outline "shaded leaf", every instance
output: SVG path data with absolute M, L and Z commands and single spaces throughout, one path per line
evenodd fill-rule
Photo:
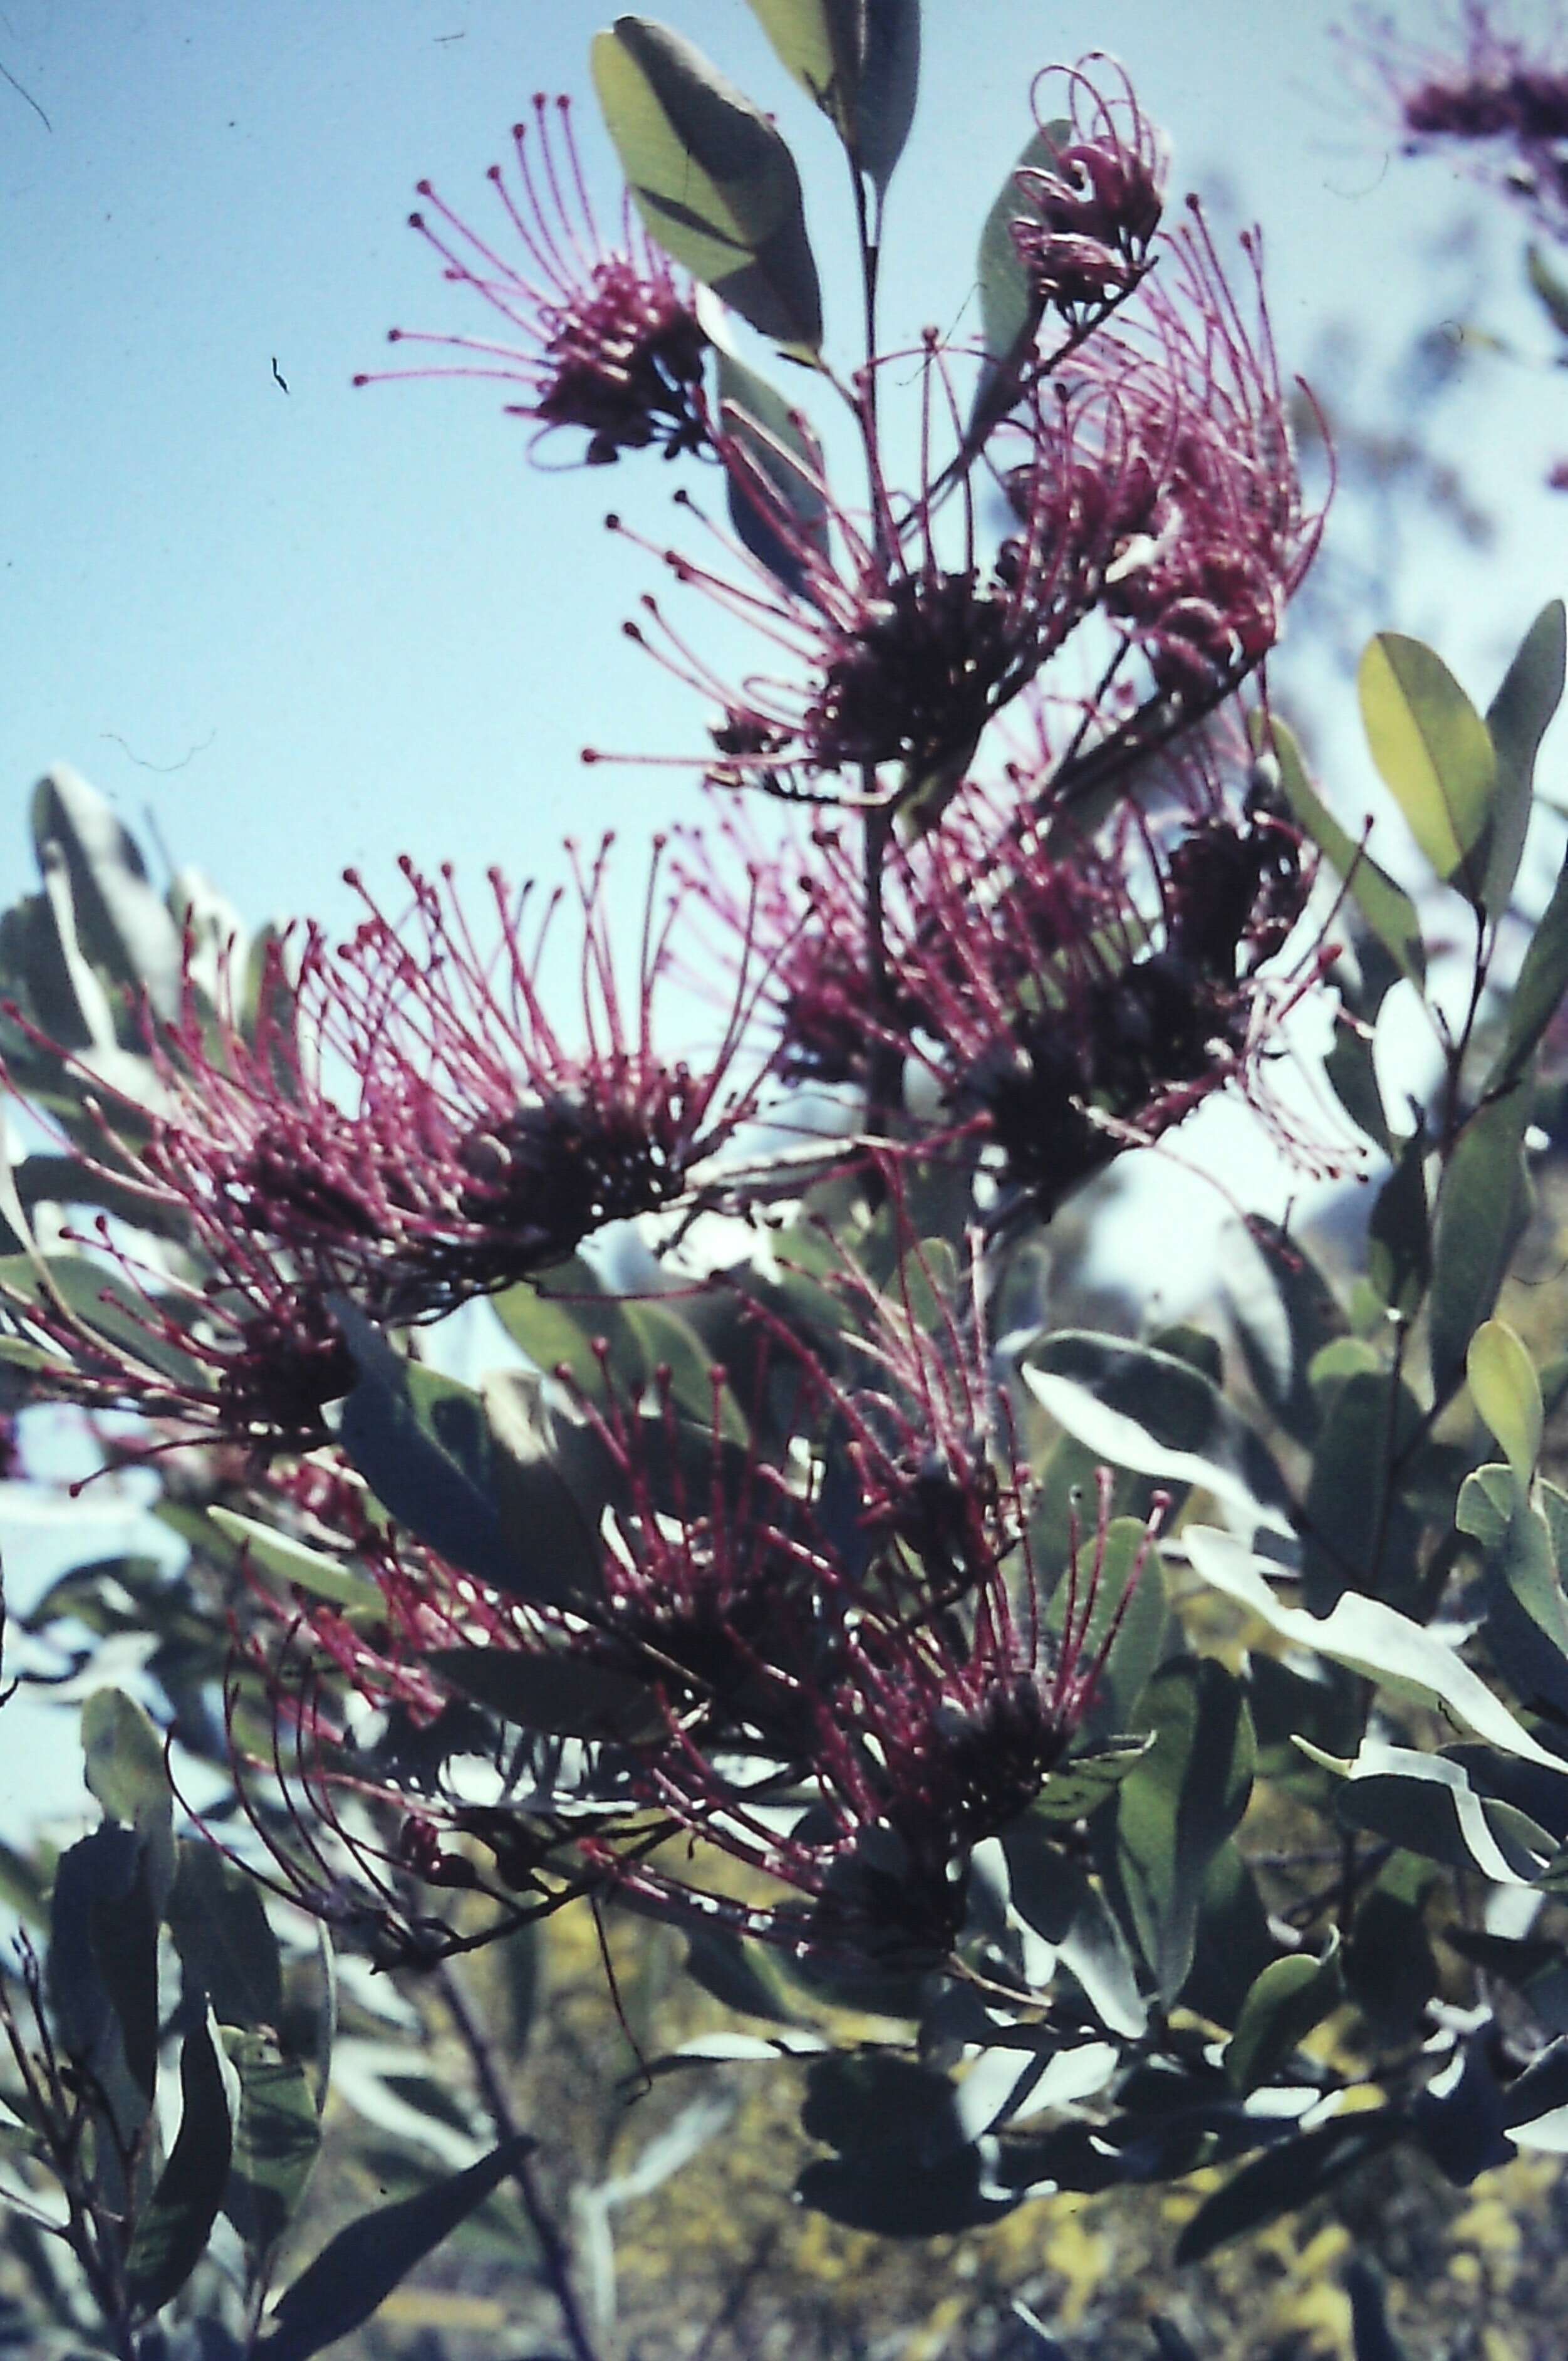
M 717 367 L 723 426 L 759 480 L 749 480 L 745 469 L 731 463 L 725 469 L 729 517 L 740 542 L 793 595 L 802 595 L 807 584 L 806 567 L 798 544 L 804 543 L 826 558 L 828 552 L 827 509 L 821 487 L 823 462 L 820 447 L 801 416 L 762 376 L 720 344 Z
M 1531 934 L 1507 1009 L 1504 1041 L 1486 1081 L 1485 1095 L 1490 1097 L 1508 1090 L 1523 1077 L 1532 1053 L 1568 991 L 1568 860 L 1566 856 L 1548 904 Z
M 1495 1885 L 1529 1885 L 1557 1850 L 1553 1839 L 1512 1806 L 1479 1794 L 1461 1763 L 1366 1738 L 1337 1795 L 1338 1816 L 1344 1825 L 1376 1835 L 1411 1853 L 1461 1870 L 1475 1867 Z
M 1375 1199 L 1369 1225 L 1367 1277 L 1389 1312 L 1406 1320 L 1413 1318 L 1424 1299 L 1431 1278 L 1431 1254 L 1425 1170 L 1428 1148 L 1424 1128 L 1420 1127 L 1396 1149 L 1393 1170 Z
M 1163 1667 L 1148 1686 L 1141 1716 L 1154 1733 L 1154 1746 L 1123 1780 L 1117 1795 L 1116 1866 L 1141 1948 L 1168 2004 L 1176 2000 L 1191 1965 L 1205 1870 L 1242 1817 L 1251 1790 L 1255 1747 L 1242 1686 L 1214 1660 L 1181 1658 Z
M 278 2027 L 283 2009 L 280 1956 L 256 1880 L 225 1857 L 216 1845 L 201 1838 L 181 1839 L 178 1846 L 176 1875 L 168 1907 L 168 1921 L 184 1973 L 187 1997 L 199 1993 L 221 2025 L 233 2027 Z
M 905 142 L 915 109 L 920 55 L 919 0 L 749 0 L 782 62 L 833 123 L 853 163 L 884 192 Z
M 1420 983 L 1424 980 L 1424 953 L 1420 918 L 1414 901 L 1367 853 L 1365 847 L 1335 820 L 1312 786 L 1297 740 L 1283 721 L 1258 716 L 1252 726 L 1255 742 L 1277 761 L 1281 785 L 1295 820 L 1348 888 L 1351 898 L 1374 936 L 1402 972 Z
M 1508 910 L 1527 834 L 1532 801 L 1534 764 L 1542 738 L 1563 698 L 1568 653 L 1568 617 L 1560 598 L 1544 606 L 1524 638 L 1486 714 L 1486 721 L 1497 760 L 1497 784 L 1486 853 L 1483 903 L 1494 924 Z
M 1467 1123 L 1443 1170 L 1437 1200 L 1430 1327 L 1430 1351 L 1433 1389 L 1441 1402 L 1463 1381 L 1471 1337 L 1491 1313 L 1528 1211 L 1529 1187 L 1522 1146 L 1532 1093 L 1523 1074 L 1500 1096 L 1484 1104 Z
M 1207 1376 L 1182 1359 L 1113 1336 L 1063 1330 L 1033 1344 L 1019 1367 L 1024 1384 L 1052 1418 L 1098 1457 L 1144 1475 L 1201 1487 L 1234 1506 L 1282 1521 L 1289 1492 L 1266 1448 Z
M 1300 2207 L 1332 2186 L 1358 2166 L 1385 2152 L 1400 2136 L 1404 2119 L 1390 2109 L 1349 2114 L 1281 2142 L 1245 2166 L 1204 2202 L 1182 2230 L 1174 2257 L 1179 2266 L 1199 2261 L 1220 2246 Z
M 548 1734 L 596 1740 L 646 1741 L 665 1729 L 664 1718 L 646 1682 L 616 1666 L 594 1664 L 562 1650 L 528 1654 L 488 1647 L 433 1650 L 423 1659 L 444 1682 L 519 1727 Z
M 1301 1951 L 1271 1961 L 1251 1985 L 1224 2056 L 1225 2071 L 1233 2088 L 1243 2094 L 1266 2083 L 1311 2029 L 1338 2004 L 1343 1992 L 1336 1935 L 1321 1960 Z
M 495 2191 L 536 2144 L 527 2135 L 508 2139 L 477 2165 L 395 2204 L 380 2208 L 342 2230 L 285 2292 L 271 2317 L 271 2332 L 256 2347 L 259 2361 L 304 2361 L 364 2323 L 398 2284 Z
M 1498 764 L 1486 725 L 1439 656 L 1420 642 L 1387 631 L 1373 638 L 1363 656 L 1357 680 L 1363 717 L 1372 757 L 1402 812 L 1417 842 L 1442 883 L 1454 883 L 1473 903 L 1480 899 L 1482 870 L 1478 851 L 1491 815 Z
M 1225 1283 L 1248 1373 L 1266 1406 L 1296 1442 L 1310 1443 L 1317 1433 L 1321 1410 L 1308 1374 L 1322 1347 L 1345 1332 L 1345 1315 L 1326 1279 L 1304 1249 L 1276 1223 L 1254 1216 L 1235 1241 L 1236 1253 L 1225 1253 Z
M 146 988 L 157 1014 L 169 1019 L 178 1015 L 181 954 L 181 934 L 160 895 L 149 882 L 142 854 L 102 796 L 67 764 L 49 771 L 34 790 L 31 814 L 34 840 L 42 863 L 46 845 L 57 846 L 63 860 L 79 939 L 89 959 L 117 984 Z
M 1347 1588 L 1404 1606 L 1411 1605 L 1419 1573 L 1416 1547 L 1420 1522 L 1401 1488 L 1393 1488 L 1393 1469 L 1421 1431 L 1420 1404 L 1395 1370 L 1379 1367 L 1350 1373 L 1328 1404 L 1317 1445 L 1305 1506 L 1303 1565 L 1308 1603 L 1315 1614 L 1326 1611 Z
M 181 2115 L 179 2132 L 148 2209 L 137 2224 L 126 2265 L 132 2309 L 145 2315 L 158 2311 L 178 2292 L 201 2259 L 218 2213 L 230 2164 L 232 2138 L 229 2080 L 210 2016 L 186 2035 L 181 2052 Z
M 1025 216 L 1027 209 L 1018 175 L 1025 170 L 1051 170 L 1062 146 L 1071 136 L 1071 126 L 1060 120 L 1036 132 L 1006 176 L 983 225 L 976 267 L 983 340 L 992 363 L 1003 371 L 1015 367 L 1037 329 L 1042 310 L 1012 235 L 1012 222 Z
M 270 2253 L 294 2217 L 312 2174 L 321 2141 L 320 2120 L 310 2074 L 304 2063 L 285 2054 L 272 2031 L 224 2029 L 225 2048 L 238 2080 L 239 2097 L 230 2171 L 222 2200 L 223 2210 L 246 2246 L 258 2260 Z
M 599 103 L 630 189 L 648 227 L 668 252 L 763 335 L 804 356 L 815 356 L 823 337 L 819 287 L 806 228 L 798 173 L 787 147 L 769 119 L 718 71 L 694 45 L 662 24 L 628 15 L 592 41 L 591 66 Z

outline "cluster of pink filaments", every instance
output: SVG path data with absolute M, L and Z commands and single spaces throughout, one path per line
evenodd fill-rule
M 622 452 L 658 445 L 670 456 L 701 448 L 708 433 L 702 385 L 707 345 L 690 296 L 654 245 L 632 225 L 629 198 L 623 204 L 620 245 L 607 246 L 599 233 L 571 126 L 567 99 L 534 98 L 533 123 L 512 127 L 515 188 L 499 164 L 488 174 L 516 253 L 510 258 L 450 208 L 428 181 L 418 188 L 427 208 L 410 220 L 440 258 L 446 280 L 474 292 L 516 333 L 516 343 L 394 328 L 389 340 L 451 357 L 415 367 L 358 375 L 358 385 L 390 378 L 456 377 L 495 379 L 521 390 L 510 409 L 537 422 L 542 434 L 563 428 L 587 431 L 588 465 L 613 463 Z

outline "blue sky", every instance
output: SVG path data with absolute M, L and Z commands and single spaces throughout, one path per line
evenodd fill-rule
M 662 535 L 671 483 L 657 465 L 545 475 L 526 464 L 527 434 L 480 385 L 351 386 L 383 357 L 387 325 L 478 327 L 404 222 L 421 175 L 482 218 L 486 172 L 534 89 L 581 91 L 587 148 L 608 194 L 615 176 L 587 98 L 586 44 L 602 16 L 573 0 L 294 0 L 219 9 L 205 0 L 9 0 L 0 18 L 0 60 L 43 112 L 0 85 L 0 898 L 31 881 L 25 799 L 49 761 L 71 760 L 145 836 L 148 814 L 176 861 L 205 868 L 253 921 L 303 910 L 345 919 L 345 863 L 386 880 L 395 854 L 554 872 L 561 835 L 613 825 L 634 836 L 696 806 L 695 774 L 580 768 L 582 741 L 697 748 L 703 717 L 618 631 L 647 578 L 599 526 L 610 502 Z M 1266 230 L 1274 324 L 1288 368 L 1306 364 L 1326 318 L 1348 313 L 1387 354 L 1431 312 L 1433 282 L 1412 261 L 1447 234 L 1461 200 L 1444 166 L 1393 159 L 1328 38 L 1336 10 L 1264 0 L 1129 0 L 1099 15 L 1013 0 L 929 0 L 922 109 L 891 203 L 885 316 L 905 334 L 963 319 L 979 223 L 1029 127 L 1028 82 L 1044 63 L 1113 45 L 1176 148 L 1178 183 L 1224 184 Z M 1545 464 L 1568 447 L 1563 379 L 1489 363 L 1457 423 L 1478 439 L 1480 485 L 1509 521 L 1493 559 L 1459 562 L 1438 542 L 1392 626 L 1442 634 L 1444 652 L 1483 697 L 1541 601 L 1568 586 L 1568 506 L 1539 492 Z M 671 0 L 666 14 L 779 117 L 802 160 L 832 322 L 851 320 L 842 173 L 829 135 L 774 61 L 742 0 Z M 1519 235 L 1498 223 L 1494 319 L 1539 353 L 1545 343 L 1515 294 Z M 1338 789 L 1353 812 L 1369 794 L 1352 756 Z M 35 1580 L 49 1553 L 35 1538 L 26 1559 Z
M 345 915 L 337 873 L 350 860 L 385 875 L 393 851 L 546 867 L 565 829 L 630 824 L 695 799 L 682 777 L 579 769 L 583 738 L 696 747 L 701 720 L 616 631 L 643 580 L 598 527 L 611 498 L 662 533 L 669 487 L 656 465 L 545 477 L 525 462 L 526 432 L 482 386 L 350 387 L 354 372 L 380 359 L 387 324 L 477 326 L 403 221 L 421 174 L 483 214 L 484 174 L 534 88 L 586 90 L 585 48 L 601 13 L 566 0 L 277 0 L 262 7 L 12 0 L 0 22 L 0 58 L 50 120 L 0 86 L 0 170 L 7 231 L 0 256 L 0 890 L 26 877 L 25 794 L 45 763 L 70 758 L 136 823 L 150 809 L 175 857 L 212 872 L 252 918 L 302 908 Z M 1409 245 L 1451 205 L 1443 167 L 1390 165 L 1363 106 L 1343 92 L 1325 8 L 1126 0 L 1113 13 L 1115 45 L 1190 177 L 1223 176 L 1266 231 L 1275 324 L 1288 360 L 1303 360 L 1324 314 L 1349 309 L 1390 335 L 1417 303 Z M 1028 125 L 1030 75 L 1112 29 L 1080 10 L 989 0 L 930 0 L 922 112 L 892 201 L 888 320 L 951 322 L 970 292 L 975 229 Z M 673 0 L 668 14 L 782 118 L 805 163 L 833 315 L 848 328 L 843 190 L 828 135 L 773 60 L 742 0 Z M 1509 467 L 1528 465 L 1517 425 L 1537 388 L 1508 384 Z M 1547 551 L 1511 580 L 1522 630 Z M 585 125 L 608 190 L 613 167 L 588 107 Z

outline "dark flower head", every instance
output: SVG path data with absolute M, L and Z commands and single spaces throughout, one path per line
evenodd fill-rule
M 957 436 L 959 411 L 944 357 L 928 336 L 922 361 L 922 477 L 909 494 L 883 478 L 874 456 L 871 507 L 862 512 L 842 505 L 823 476 L 811 473 L 812 517 L 805 523 L 747 446 L 726 434 L 719 456 L 785 557 L 789 579 L 711 524 L 719 556 L 712 567 L 679 549 L 654 549 L 680 583 L 697 589 L 757 632 L 772 652 L 768 669 L 729 683 L 697 653 L 651 596 L 628 632 L 718 710 L 707 774 L 725 786 L 758 785 L 784 797 L 839 801 L 845 790 L 822 784 L 852 774 L 849 792 L 910 793 L 940 774 L 960 776 L 986 724 L 1030 682 L 1093 609 L 1131 513 L 1140 513 L 1145 496 L 1122 481 L 1133 455 L 1123 446 L 1113 398 L 1091 386 L 1064 398 L 1046 388 L 1027 398 L 1028 455 L 1011 473 L 1017 526 L 983 547 L 973 482 L 965 474 L 950 516 L 939 515 L 947 486 L 934 453 L 938 423 Z
M 1505 29 L 1505 11 L 1482 0 L 1465 0 L 1444 42 L 1413 43 L 1402 38 L 1388 19 L 1364 12 L 1350 39 L 1362 59 L 1370 60 L 1410 152 L 1461 149 L 1478 177 L 1496 182 L 1525 207 L 1548 236 L 1568 238 L 1568 50 L 1545 53 Z
M 1031 94 L 1037 130 L 1050 150 L 1049 162 L 1022 168 L 1015 177 L 1024 206 L 1010 233 L 1037 302 L 1076 325 L 1127 295 L 1142 276 L 1163 209 L 1167 158 L 1164 141 L 1139 107 L 1124 71 L 1096 52 L 1073 68 L 1053 67 L 1037 77 Z M 1100 84 L 1113 78 L 1116 86 L 1108 96 Z
M 561 427 L 585 430 L 588 465 L 611 463 L 624 451 L 661 445 L 669 456 L 700 448 L 708 434 L 702 384 L 707 345 L 689 291 L 650 239 L 632 225 L 630 199 L 623 201 L 620 246 L 607 247 L 598 231 L 573 134 L 567 99 L 534 98 L 532 124 L 513 126 L 515 188 L 499 165 L 488 172 L 513 250 L 509 259 L 448 206 L 427 181 L 418 191 L 429 209 L 410 220 L 441 258 L 447 281 L 473 290 L 517 335 L 517 343 L 394 329 L 391 342 L 426 346 L 455 357 L 409 368 L 361 374 L 357 385 L 394 378 L 459 377 L 500 380 L 521 390 L 509 410 L 537 422 L 542 435 Z

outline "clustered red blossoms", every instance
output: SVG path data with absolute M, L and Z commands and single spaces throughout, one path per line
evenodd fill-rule
M 1480 171 L 1519 199 L 1546 232 L 1556 238 L 1568 237 L 1568 51 L 1545 56 L 1503 28 L 1503 12 L 1486 0 L 1464 0 L 1453 48 L 1409 42 L 1384 18 L 1364 15 L 1354 38 L 1377 69 L 1411 150 L 1463 148 Z
M 1049 305 L 1070 323 L 1100 315 L 1107 303 L 1129 293 L 1147 267 L 1150 247 L 1163 213 L 1167 154 L 1157 128 L 1143 115 L 1126 76 L 1108 59 L 1092 54 L 1073 69 L 1053 68 L 1037 77 L 1031 96 L 1045 161 L 1020 168 L 1016 184 L 1027 208 L 1011 226 L 1012 240 L 1027 274 L 1031 291 L 1042 310 Z M 1115 85 L 1107 94 L 1090 75 L 1092 68 Z
M 488 174 L 517 256 L 510 260 L 451 209 L 426 181 L 418 191 L 437 219 L 417 211 L 410 220 L 442 259 L 445 280 L 475 292 L 518 334 L 518 343 L 491 342 L 459 335 L 393 329 L 389 341 L 434 348 L 455 357 L 409 368 L 360 374 L 356 385 L 394 378 L 461 377 L 498 379 L 521 389 L 511 412 L 536 420 L 542 436 L 559 428 L 586 430 L 588 465 L 611 464 L 623 453 L 658 445 L 671 457 L 701 448 L 708 434 L 701 388 L 707 344 L 690 295 L 652 243 L 631 225 L 630 198 L 623 203 L 620 245 L 608 247 L 601 239 L 571 126 L 569 101 L 548 99 L 535 95 L 532 124 L 512 126 L 516 191 L 499 164 Z
M 696 1837 L 761 1875 L 759 1898 L 718 1907 L 728 1924 L 791 1948 L 851 1957 L 939 1961 L 957 1939 L 972 1850 L 1031 1805 L 1081 1729 L 1160 1521 L 1157 1506 L 1115 1598 L 1102 1594 L 1112 1524 L 1109 1478 L 1102 1479 L 1091 1545 L 1081 1551 L 1077 1525 L 1047 1605 L 1028 1545 L 1030 1486 L 986 1350 L 976 1265 L 966 1302 L 944 1296 L 900 1210 L 905 1258 L 891 1287 L 879 1288 L 841 1251 L 827 1276 L 849 1359 L 838 1373 L 778 1320 L 756 1306 L 758 1395 L 785 1379 L 792 1414 L 771 1451 L 727 1433 L 717 1368 L 711 1423 L 683 1431 L 667 1370 L 646 1402 L 578 1394 L 576 1415 L 602 1450 L 608 1496 L 596 1587 L 567 1608 L 513 1602 L 367 1521 L 362 1493 L 341 1477 L 301 1470 L 272 1479 L 300 1539 L 348 1545 L 381 1596 L 378 1618 L 299 1592 L 288 1604 L 257 1588 L 267 1612 L 289 1625 L 285 1653 L 252 1642 L 297 1740 L 291 1841 L 268 1839 L 291 1892 L 314 1908 L 375 1920 L 387 1955 L 440 1946 L 440 1920 L 408 1917 L 393 1871 L 530 1915 L 591 1880 L 660 1912 L 695 1908 L 701 1899 L 666 1859 L 673 1835 Z M 378 1845 L 352 1826 L 354 1801 L 375 1794 L 345 1727 L 323 1707 L 322 1671 L 331 1666 L 361 1699 L 426 1726 L 467 1694 L 448 1674 L 459 1652 L 542 1673 L 541 1692 L 617 1766 L 594 1811 L 553 1820 L 532 1797 L 475 1801 L 429 1783 L 410 1813 L 406 1785 L 382 1791 L 402 1824 Z
M 638 962 L 629 975 L 611 951 L 607 843 L 565 890 L 545 897 L 489 876 L 489 929 L 466 918 L 449 872 L 434 882 L 404 864 L 411 910 L 395 923 L 357 883 L 367 914 L 352 939 L 334 949 L 312 928 L 291 962 L 288 940 L 268 946 L 254 1010 L 243 1018 L 233 999 L 241 980 L 225 972 L 215 1010 L 186 961 L 180 1015 L 167 1024 L 144 1008 L 140 1033 L 159 1090 L 157 1106 L 102 1107 L 100 1153 L 87 1168 L 185 1235 L 209 1275 L 200 1283 L 142 1265 L 102 1231 L 120 1279 L 122 1312 L 110 1332 L 47 1287 L 10 1300 L 27 1328 L 68 1356 L 60 1378 L 82 1401 L 136 1408 L 267 1454 L 312 1449 L 330 1438 L 325 1409 L 351 1390 L 356 1369 L 333 1307 L 339 1296 L 378 1323 L 422 1323 L 564 1260 L 606 1224 L 673 1207 L 757 1111 L 769 1061 L 739 1058 L 766 969 L 742 956 L 720 1037 L 696 1061 L 665 1056 L 654 1042 L 655 1008 L 683 895 L 661 905 L 657 856 L 646 888 Z M 579 999 L 572 1037 L 547 1012 L 545 972 L 559 951 Z
M 496 187 L 504 253 L 422 186 L 416 225 L 444 268 L 508 323 L 505 343 L 433 335 L 430 374 L 500 379 L 543 437 L 571 431 L 590 466 L 651 447 L 705 474 L 717 500 L 678 489 L 685 546 L 633 514 L 609 522 L 677 586 L 623 627 L 703 704 L 717 829 L 655 851 L 633 958 L 618 957 L 608 861 L 571 851 L 564 887 L 490 882 L 483 915 L 407 861 L 396 909 L 351 877 L 363 914 L 346 942 L 308 928 L 205 993 L 191 954 L 175 1017 L 131 1013 L 151 1104 L 121 1101 L 60 1052 L 93 1096 L 82 1202 L 115 1205 L 69 1270 L 46 1255 L 0 1276 L 0 1303 L 53 1391 L 141 1414 L 150 1446 L 221 1442 L 246 1499 L 329 1568 L 284 1586 L 258 1554 L 232 1702 L 236 1750 L 255 1754 L 239 1694 L 270 1689 L 275 1735 L 249 1801 L 282 1883 L 313 1908 L 422 1958 L 476 1939 L 466 1924 L 411 1907 L 411 1883 L 488 1899 L 504 1925 L 589 1887 L 832 1959 L 948 1964 L 961 1949 L 974 1852 L 1031 1808 L 1083 1735 L 1163 1510 L 1119 1529 L 1103 1476 L 1091 1532 L 1036 1563 L 1037 1489 L 997 1343 L 1014 1244 L 1125 1149 L 1154 1144 L 1223 1087 L 1267 1113 L 1282 1017 L 1327 964 L 1308 917 L 1312 873 L 1268 762 L 1265 668 L 1321 526 L 1302 490 L 1255 237 L 1233 280 L 1198 207 L 1167 227 L 1165 146 L 1118 71 L 1096 58 L 1036 81 L 1035 134 L 987 236 L 986 348 L 925 334 L 912 351 L 877 339 L 875 261 L 861 218 L 866 351 L 790 381 L 844 411 L 835 439 L 719 345 L 723 305 L 779 260 L 765 236 L 705 309 L 623 209 L 619 246 L 602 240 L 566 107 L 539 100 Z M 509 1324 L 540 1363 L 467 1397 L 422 1367 L 444 1316 L 510 1290 Z M 817 824 L 783 845 L 739 808 L 741 792 L 811 808 Z M 716 1214 L 743 1226 L 752 1262 L 714 1281 Z M 635 1270 L 656 1301 L 609 1306 L 593 1291 Z M 955 1236 L 928 1238 L 916 1207 L 936 1201 Z M 698 1047 L 668 1047 L 676 994 Z

